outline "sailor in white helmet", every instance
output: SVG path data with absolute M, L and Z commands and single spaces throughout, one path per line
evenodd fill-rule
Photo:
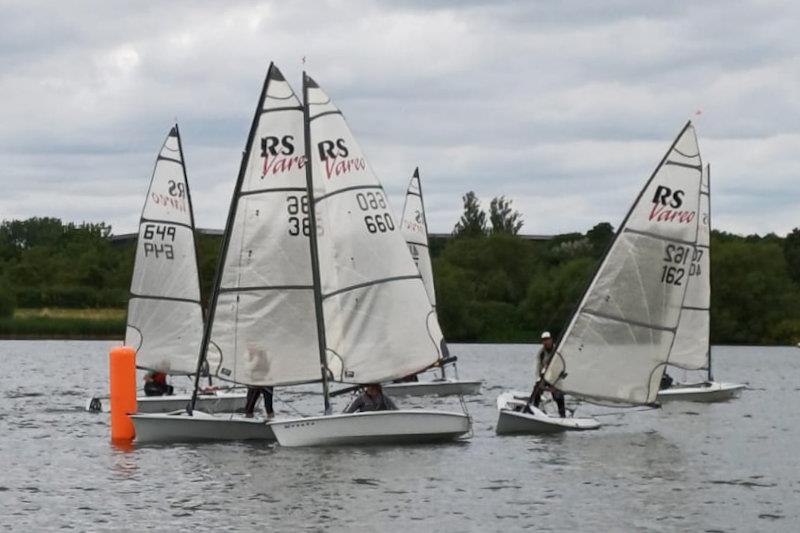
M 545 371 L 556 351 L 553 338 L 549 332 L 545 331 L 541 335 L 542 346 L 537 355 L 538 365 L 538 375 L 529 401 L 533 406 L 538 408 L 540 404 L 542 394 L 546 391 L 550 392 L 558 407 L 559 414 L 562 418 L 566 418 L 566 412 L 564 396 L 559 390 L 545 381 L 543 377 Z

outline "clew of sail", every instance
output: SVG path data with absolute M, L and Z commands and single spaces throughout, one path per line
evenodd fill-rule
M 678 367 L 689 370 L 707 369 L 709 365 L 710 345 L 710 298 L 711 294 L 710 271 L 710 185 L 707 166 L 703 170 L 700 198 L 700 217 L 698 223 L 698 235 L 696 248 L 688 274 L 688 285 L 675 339 L 669 358 L 669 364 Z
M 695 132 L 691 123 L 687 123 L 640 193 L 619 230 L 560 341 L 557 352 L 545 372 L 545 380 L 567 393 L 594 401 L 633 404 L 647 404 L 655 401 L 661 377 L 672 347 L 696 250 L 700 205 L 701 161 Z
M 317 226 L 317 249 L 320 277 L 320 292 L 325 330 L 327 366 L 334 380 L 352 383 L 366 383 L 392 380 L 421 370 L 439 361 L 442 334 L 419 272 L 410 256 L 402 233 L 393 218 L 386 194 L 347 125 L 342 114 L 313 80 L 304 75 L 310 144 L 309 149 L 313 183 L 313 204 Z
M 431 306 L 436 307 L 436 299 L 431 260 L 429 250 L 428 232 L 418 167 L 410 180 L 406 195 L 401 224 L 401 230 L 413 259 L 416 264 L 426 289 Z
M 140 221 L 127 317 L 125 344 L 137 348 L 137 365 L 142 368 L 163 371 L 173 374 L 187 374 L 194 373 L 203 330 L 203 322 L 194 231 L 194 221 L 179 132 L 176 124 L 170 131 L 158 155 Z
M 212 370 L 219 378 L 249 385 L 285 385 L 319 380 L 320 376 L 314 305 L 314 295 L 309 253 L 308 197 L 305 176 L 303 107 L 288 82 L 274 65 L 270 65 L 256 112 L 245 152 L 242 171 L 235 190 L 226 235 L 225 255 L 222 260 L 207 356 Z

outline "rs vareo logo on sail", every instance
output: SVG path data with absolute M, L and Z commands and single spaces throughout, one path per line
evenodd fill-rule
M 295 169 L 302 169 L 305 165 L 305 155 L 295 155 L 294 135 L 285 135 L 281 137 L 273 136 L 266 136 L 261 139 L 261 155 L 263 159 L 262 178 L 272 175 L 276 175 L 288 172 Z
M 366 162 L 364 158 L 358 156 L 350 157 L 350 151 L 346 144 L 344 139 L 339 138 L 335 140 L 324 140 L 318 143 L 317 147 L 320 159 L 324 163 L 326 176 L 329 179 L 350 173 L 366 170 Z
M 649 220 L 660 222 L 692 223 L 697 213 L 693 210 L 680 209 L 683 204 L 684 191 L 679 189 L 674 190 L 659 184 L 652 199 L 652 207 L 649 216 Z

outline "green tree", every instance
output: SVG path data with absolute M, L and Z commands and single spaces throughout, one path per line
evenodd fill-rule
M 505 233 L 506 234 L 517 235 L 523 224 L 522 215 L 517 211 L 512 209 L 511 204 L 514 202 L 504 196 L 492 198 L 490 205 L 490 212 L 491 232 L 495 234 Z
M 607 222 L 601 222 L 596 225 L 590 230 L 587 232 L 586 236 L 591 247 L 593 256 L 598 258 L 602 256 L 614 237 L 614 230 L 612 225 Z
M 487 234 L 486 214 L 481 208 L 479 200 L 473 191 L 470 191 L 462 197 L 464 209 L 464 212 L 455 227 L 453 234 L 458 237 L 478 237 Z
M 796 283 L 800 283 L 800 228 L 795 228 L 792 232 L 788 234 L 784 241 L 783 250 L 784 258 L 786 262 L 789 275 Z

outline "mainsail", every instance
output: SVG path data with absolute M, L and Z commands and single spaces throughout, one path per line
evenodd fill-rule
M 689 280 L 689 275 L 697 241 L 702 166 L 694 128 L 688 122 L 640 193 L 618 232 L 559 343 L 556 353 L 543 376 L 547 382 L 572 395 L 596 401 L 646 405 L 655 401 L 663 371 L 673 344 Z
M 432 266 L 429 250 L 428 231 L 421 186 L 418 167 L 410 180 L 406 195 L 401 224 L 401 230 L 413 259 L 417 266 L 427 292 L 431 306 L 436 307 L 436 300 Z
M 700 195 L 700 217 L 698 223 L 698 237 L 688 275 L 688 286 L 673 347 L 669 357 L 669 364 L 687 370 L 707 369 L 709 365 L 710 349 L 710 297 L 711 293 L 710 272 L 710 187 L 708 167 L 704 167 Z
M 195 371 L 203 330 L 203 319 L 196 252 L 192 206 L 178 128 L 176 124 L 168 134 L 157 159 L 140 221 L 128 310 L 125 344 L 137 348 L 137 365 L 142 368 L 163 371 L 173 374 L 189 374 Z
M 276 66 L 270 65 L 253 121 L 231 205 L 220 266 L 219 278 L 209 315 L 211 331 L 207 355 L 212 372 L 222 379 L 250 385 L 284 385 L 320 380 L 320 372 L 308 238 L 310 230 L 308 211 L 309 207 L 305 175 L 303 106 Z
M 311 205 L 316 219 L 316 239 L 311 239 L 320 277 L 318 292 L 324 328 L 326 365 L 335 381 L 361 383 L 386 381 L 417 372 L 436 363 L 440 359 L 441 331 L 420 274 L 410 256 L 401 231 L 393 219 L 386 195 L 339 110 L 312 79 L 304 75 L 304 90 L 307 118 L 308 155 L 313 186 Z

